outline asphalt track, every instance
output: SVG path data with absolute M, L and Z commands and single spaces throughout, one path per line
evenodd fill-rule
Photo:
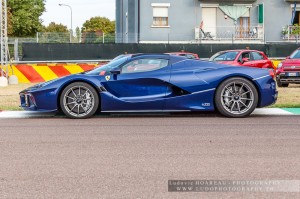
M 248 118 L 240 119 L 228 119 L 213 113 L 204 114 L 124 115 L 120 114 L 100 116 L 85 120 L 73 120 L 58 116 L 54 117 L 50 116 L 27 118 L 16 118 L 0 119 L 0 198 L 172 198 L 300 198 L 300 192 L 288 193 L 260 193 L 256 192 L 244 193 L 231 193 L 227 192 L 219 193 L 180 193 L 168 192 L 168 180 L 300 180 L 300 116 L 287 115 L 281 116 L 275 116 L 255 114 Z

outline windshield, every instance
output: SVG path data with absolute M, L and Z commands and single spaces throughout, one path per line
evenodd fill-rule
M 290 57 L 290 59 L 300 59 L 300 50 L 297 50 L 293 53 L 292 54 Z
M 129 58 L 129 56 L 124 56 L 124 57 L 114 60 L 113 60 L 107 64 L 94 69 L 94 70 L 88 72 L 85 74 L 94 75 L 98 75 L 102 72 L 108 72 L 118 68 L 121 64 L 125 63 Z
M 117 60 L 121 58 L 128 57 L 130 55 L 126 54 L 121 54 L 123 55 L 120 55 L 116 57 L 111 61 L 113 61 Z
M 237 56 L 239 52 L 237 51 L 230 51 L 228 52 L 221 52 L 217 53 L 210 58 L 209 61 L 234 61 Z
M 179 56 L 183 56 L 189 59 L 196 59 L 196 57 L 192 54 L 179 54 Z

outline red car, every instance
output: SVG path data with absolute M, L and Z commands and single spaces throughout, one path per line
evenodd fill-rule
M 167 54 L 181 56 L 183 56 L 189 59 L 199 59 L 199 58 L 198 54 L 187 52 L 173 52 L 169 53 L 165 53 Z
M 263 52 L 254 50 L 229 50 L 227 51 L 222 51 L 217 53 L 210 58 L 209 61 L 213 61 L 224 64 L 238 66 L 246 66 L 260 68 L 266 68 L 273 69 L 274 71 L 274 66 L 271 60 L 268 59 L 268 58 Z
M 299 48 L 296 50 L 282 62 L 278 65 L 276 72 L 277 85 L 280 87 L 288 87 L 289 83 L 300 84 L 300 48 Z

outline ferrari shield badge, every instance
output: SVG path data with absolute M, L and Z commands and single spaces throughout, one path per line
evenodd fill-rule
M 106 81 L 109 81 L 110 79 L 110 75 L 106 75 L 108 76 L 105 76 Z

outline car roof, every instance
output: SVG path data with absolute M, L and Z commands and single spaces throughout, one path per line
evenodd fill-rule
M 132 53 L 131 58 L 143 57 L 147 57 L 151 56 L 156 57 L 165 57 L 170 56 L 169 54 L 161 53 L 136 53 L 138 54 L 133 54 Z
M 252 50 L 248 49 L 250 50 L 246 49 L 235 49 L 233 50 L 229 50 L 219 51 L 222 52 L 230 52 L 239 51 L 240 52 L 247 51 L 250 52 L 248 51 L 253 52 L 259 52 L 264 53 L 261 51 L 256 50 Z
M 196 53 L 186 52 L 172 52 L 168 53 L 165 54 L 194 54 Z

